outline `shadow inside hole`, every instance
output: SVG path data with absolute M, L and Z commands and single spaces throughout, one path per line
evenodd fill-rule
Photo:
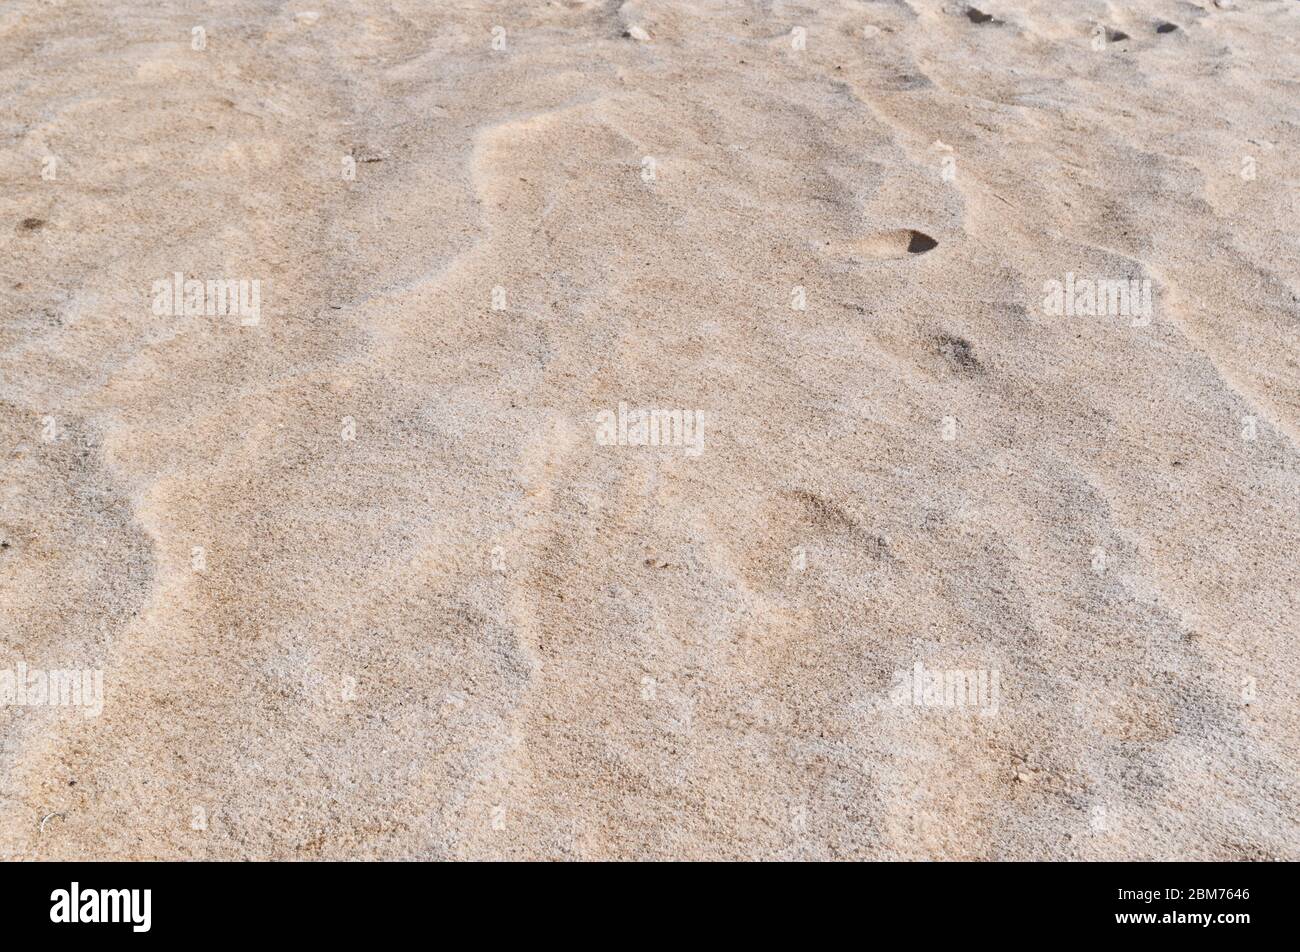
M 921 254 L 929 251 L 935 248 L 938 244 L 937 240 L 921 232 L 913 230 L 910 234 L 907 246 L 907 251 L 912 254 Z

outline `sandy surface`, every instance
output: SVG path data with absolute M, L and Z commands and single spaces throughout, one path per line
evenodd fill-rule
M 687 2 L 100 2 L 12 0 L 0 15 L 0 670 L 100 672 L 103 705 L 0 705 L 0 856 L 7 858 L 1300 858 L 1299 552 L 1300 548 L 1300 5 L 1292 0 L 1104 2 Z M 1051 313 L 1049 284 L 1079 278 L 1149 282 L 1151 315 Z M 159 313 L 155 283 L 257 280 L 256 313 Z M 634 446 L 639 409 L 682 410 L 682 445 Z M 916 669 L 978 674 L 966 695 L 907 688 Z

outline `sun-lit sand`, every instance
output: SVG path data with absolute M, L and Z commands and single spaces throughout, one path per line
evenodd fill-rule
M 0 858 L 1300 859 L 1300 239 L 1300 5 L 1291 0 L 724 3 L 720 0 L 215 3 L 13 0 L 0 7 Z M 30 672 L 99 672 L 103 703 L 42 703 Z

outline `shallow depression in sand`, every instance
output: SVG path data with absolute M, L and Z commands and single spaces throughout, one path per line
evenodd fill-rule
M 850 243 L 849 248 L 859 256 L 878 260 L 904 258 L 927 253 L 938 246 L 937 240 L 922 232 L 912 229 L 894 229 L 874 233 Z

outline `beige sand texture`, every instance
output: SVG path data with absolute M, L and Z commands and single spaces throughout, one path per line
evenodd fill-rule
M 0 857 L 7 859 L 1300 859 L 1300 579 L 1300 5 L 1293 0 L 873 2 L 267 0 L 120 2 L 11 0 L 0 17 L 0 671 L 102 671 L 103 710 L 18 700 L 0 706 Z M 155 281 L 259 281 L 257 314 L 155 314 Z M 1149 281 L 1151 315 L 1051 313 L 1050 281 Z M 699 448 L 602 440 L 619 406 L 703 412 Z

